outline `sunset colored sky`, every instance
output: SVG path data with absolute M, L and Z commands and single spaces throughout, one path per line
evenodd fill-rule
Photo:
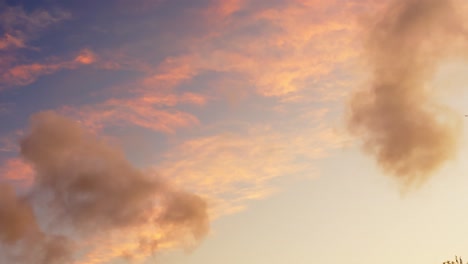
M 116 0 L 110 1 L 0 0 L 0 263 L 46 264 L 218 264 L 347 263 L 351 264 L 440 263 L 457 255 L 468 257 L 468 145 L 466 132 L 468 108 L 468 5 L 462 0 Z

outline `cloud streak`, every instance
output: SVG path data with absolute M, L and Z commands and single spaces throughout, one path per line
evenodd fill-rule
M 448 160 L 456 155 L 460 130 L 460 118 L 449 109 L 435 100 L 427 82 L 432 78 L 440 62 L 453 55 L 460 54 L 459 47 L 467 43 L 462 18 L 458 12 L 460 1 L 430 0 L 394 0 L 378 14 L 370 26 L 365 47 L 365 53 L 371 73 L 369 89 L 357 92 L 351 99 L 349 107 L 349 129 L 362 140 L 364 149 L 376 158 L 378 163 L 385 172 L 395 176 L 404 184 L 420 183 L 439 168 Z
M 266 126 L 251 127 L 240 133 L 225 133 L 192 139 L 184 142 L 165 155 L 164 160 L 157 166 L 156 170 L 161 171 L 164 176 L 172 179 L 179 185 L 184 186 L 204 195 L 209 202 L 210 215 L 217 217 L 238 212 L 244 209 L 251 200 L 264 199 L 276 191 L 274 182 L 281 178 L 302 175 L 306 174 L 310 178 L 315 177 L 314 165 L 316 161 L 327 157 L 333 149 L 339 148 L 345 144 L 346 139 L 329 128 L 320 126 L 314 127 L 303 127 L 300 133 L 286 129 L 289 125 L 283 124 L 280 129 Z M 322 116 L 315 119 L 320 121 Z M 308 117 L 307 121 L 314 120 Z
M 21 64 L 12 66 L 10 65 L 4 68 L 0 68 L 0 91 L 3 89 L 14 86 L 23 86 L 28 85 L 36 81 L 41 76 L 51 74 L 64 69 L 75 69 L 80 66 L 94 63 L 96 59 L 95 55 L 90 50 L 84 49 L 78 53 L 78 54 L 74 59 L 40 63 Z

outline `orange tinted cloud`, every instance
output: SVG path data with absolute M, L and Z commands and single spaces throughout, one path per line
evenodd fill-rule
M 308 177 L 313 177 L 314 162 L 329 155 L 331 150 L 341 147 L 347 139 L 329 128 L 319 126 L 304 128 L 300 132 L 277 130 L 267 127 L 259 127 L 250 129 L 245 133 L 225 133 L 188 140 L 170 151 L 165 157 L 165 161 L 158 166 L 157 170 L 164 176 L 174 180 L 178 185 L 185 186 L 205 196 L 210 202 L 211 213 L 214 217 L 237 212 L 245 207 L 250 200 L 262 199 L 272 194 L 276 188 L 272 181 L 281 177 L 289 177 L 307 174 Z M 321 120 L 317 116 L 315 120 Z
M 43 75 L 50 74 L 60 69 L 60 64 L 43 64 L 35 63 L 33 64 L 16 66 L 12 68 L 5 71 L 2 75 L 0 81 L 2 84 L 10 86 L 22 86 L 27 85 L 35 81 L 39 76 Z
M 204 15 L 209 17 L 209 19 L 217 20 L 218 21 L 222 23 L 225 19 L 229 18 L 231 15 L 237 11 L 241 10 L 244 5 L 245 5 L 247 1 L 245 0 L 226 0 L 222 1 L 217 1 L 213 2 L 212 6 L 210 7 L 206 10 L 204 10 Z
M 28 189 L 32 184 L 34 180 L 34 174 L 33 169 L 30 164 L 26 163 L 21 159 L 17 158 L 13 158 L 5 161 L 0 168 L 0 180 L 10 182 L 22 188 Z
M 208 20 L 218 21 L 222 17 L 222 22 L 216 24 L 214 31 L 208 30 L 207 34 L 194 41 L 197 45 L 187 43 L 187 50 L 181 55 L 168 57 L 153 69 L 144 66 L 145 77 L 125 89 L 128 95 L 123 94 L 119 99 L 113 99 L 77 110 L 83 122 L 103 125 L 124 123 L 131 124 L 171 134 L 175 129 L 197 125 L 198 119 L 194 115 L 176 110 L 178 105 L 183 104 L 205 105 L 210 98 L 204 94 L 210 93 L 212 97 L 227 96 L 230 102 L 254 93 L 269 97 L 277 97 L 286 102 L 295 102 L 306 97 L 315 99 L 322 98 L 329 100 L 344 97 L 343 85 L 329 85 L 330 80 L 337 83 L 336 78 L 328 78 L 339 65 L 344 65 L 357 56 L 354 40 L 357 28 L 354 22 L 354 17 L 348 6 L 340 6 L 318 1 L 294 2 L 284 6 L 263 8 L 249 14 L 241 20 L 234 19 L 234 12 L 245 9 L 250 3 L 234 0 L 218 2 L 201 14 Z M 215 87 L 200 87 L 201 93 L 180 93 L 176 90 L 181 85 L 189 82 L 205 72 L 236 74 L 236 86 L 232 86 L 227 79 L 217 82 Z M 249 29 L 260 23 L 265 24 L 265 31 L 257 35 L 250 34 Z M 322 14 L 324 10 L 332 10 L 328 13 Z M 238 34 L 233 34 L 229 32 L 243 32 Z M 311 12 L 318 16 L 310 16 Z
M 341 97 L 341 93 L 328 91 L 336 88 L 332 85 L 323 87 L 324 91 L 309 87 L 310 79 L 319 80 L 333 73 L 337 66 L 345 63 L 356 56 L 356 50 L 342 48 L 351 46 L 355 29 L 347 13 L 338 8 L 334 10 L 326 1 L 289 1 L 287 6 L 262 8 L 235 19 L 236 12 L 245 9 L 249 1 L 219 1 L 204 14 L 214 21 L 215 32 L 209 31 L 194 43 L 187 43 L 187 49 L 179 56 L 171 56 L 156 67 L 138 67 L 146 76 L 129 85 L 123 85 L 125 91 L 99 103 L 64 110 L 74 116 L 78 116 L 84 126 L 98 129 L 104 126 L 123 125 L 133 125 L 167 133 L 200 124 L 196 115 L 179 108 L 183 105 L 207 106 L 216 95 L 206 96 L 206 87 L 194 87 L 194 92 L 185 92 L 178 88 L 206 72 L 236 74 L 236 85 L 228 85 L 224 78 L 218 82 L 216 92 L 221 90 L 234 99 L 252 94 L 292 101 L 308 96 L 311 89 L 329 97 Z M 308 174 L 314 175 L 313 161 L 327 156 L 330 150 L 340 146 L 345 139 L 327 126 L 308 127 L 309 124 L 325 123 L 307 115 L 302 120 L 276 126 L 257 127 L 241 132 L 214 132 L 209 136 L 190 139 L 171 150 L 165 157 L 165 162 L 159 166 L 164 177 L 173 178 L 175 183 L 202 194 L 206 198 L 214 217 L 242 210 L 250 200 L 261 199 L 275 191 L 274 180 L 286 176 Z M 178 208 L 173 215 L 166 215 L 164 228 L 148 223 L 116 230 L 110 236 L 97 232 L 78 244 L 80 248 L 90 249 L 77 264 L 105 263 L 120 257 L 138 260 L 152 254 L 155 250 L 197 243 L 193 237 L 186 238 L 181 232 L 192 231 L 195 238 L 207 233 L 203 212 L 204 205 L 189 195 L 174 198 L 197 209 Z M 97 62 L 98 67 L 117 70 L 126 66 L 118 60 L 100 64 L 102 57 L 99 53 L 99 60 L 90 50 L 85 50 L 69 62 L 70 67 Z M 33 81 L 42 74 L 50 74 L 62 68 L 28 74 L 24 77 Z M 179 219 L 179 213 L 203 220 L 185 223 L 183 219 Z M 310 15 L 331 9 L 332 15 L 324 17 Z M 76 155 L 78 160 L 92 154 L 84 150 Z M 249 30 L 263 24 L 267 26 L 259 32 Z M 70 171 L 82 170 L 84 166 L 73 167 L 66 164 Z M 43 163 L 39 154 L 33 156 L 35 163 Z M 82 189 L 93 185 L 85 178 Z M 67 141 L 65 146 L 75 149 L 75 143 Z M 159 215 L 160 211 L 155 210 L 150 213 L 151 217 Z M 261 120 L 267 124 L 277 121 Z M 100 200 L 96 206 L 100 207 L 104 203 Z M 99 186 L 107 188 L 105 181 Z M 90 162 L 91 172 L 95 163 Z M 303 124 L 307 124 L 304 129 L 299 129 Z M 63 159 L 57 154 L 57 161 Z
M 193 77 L 198 73 L 197 69 L 192 65 L 193 58 L 189 57 L 182 57 L 172 58 L 167 58 L 167 59 L 158 66 L 155 73 L 145 78 L 142 83 L 145 87 L 158 88 L 168 89 L 173 88 L 180 84 L 184 81 L 189 80 Z
M 127 89 L 131 93 L 130 97 L 109 100 L 77 110 L 85 123 L 106 125 L 131 124 L 170 134 L 177 129 L 198 124 L 198 118 L 188 113 L 177 111 L 181 104 L 208 105 L 210 98 L 203 94 L 178 92 L 178 87 L 204 72 L 231 73 L 239 74 L 239 87 L 230 87 L 233 93 L 245 86 L 254 86 L 255 90 L 246 92 L 295 101 L 307 96 L 314 100 L 343 98 L 345 94 L 341 89 L 347 84 L 335 85 L 337 81 L 331 78 L 329 83 L 319 88 L 308 88 L 310 79 L 320 80 L 333 73 L 336 68 L 356 58 L 358 51 L 354 49 L 357 26 L 353 21 L 354 17 L 348 6 L 341 7 L 324 1 L 298 1 L 285 6 L 257 10 L 240 21 L 233 18 L 235 12 L 245 7 L 245 1 L 233 1 L 226 4 L 226 9 L 211 8 L 209 12 L 219 12 L 220 16 L 214 16 L 214 20 L 224 17 L 224 21 L 215 27 L 219 31 L 202 36 L 197 40 L 199 45 L 189 45 L 184 54 L 167 58 L 153 70 L 146 69 L 146 76 Z M 166 162 L 159 167 L 164 174 L 180 183 L 199 191 L 212 199 L 227 211 L 241 210 L 247 200 L 261 198 L 270 194 L 273 189 L 268 186 L 272 179 L 305 170 L 311 165 L 297 161 L 302 157 L 307 160 L 314 160 L 326 156 L 329 150 L 341 146 L 347 139 L 326 126 L 306 129 L 301 132 L 284 131 L 274 132 L 270 130 L 242 133 L 223 133 L 187 141 L 168 154 Z M 249 34 L 248 29 L 257 23 L 265 23 L 267 27 L 263 34 Z M 313 117 L 308 116 L 289 127 L 304 123 L 316 125 Z M 223 196 L 231 194 L 236 198 L 227 199 Z M 215 209 L 216 214 L 222 214 L 223 209 Z M 241 34 L 229 33 L 246 30 Z M 325 9 L 331 13 L 321 15 Z M 222 79 L 217 85 L 225 85 Z M 323 146 L 316 142 L 322 140 Z
M 167 133 L 171 133 L 180 128 L 189 127 L 200 124 L 198 118 L 189 113 L 178 110 L 176 108 L 168 109 L 168 107 L 174 107 L 180 104 L 185 104 L 204 105 L 207 99 L 203 96 L 192 93 L 187 93 L 179 95 L 175 94 L 142 93 L 140 97 L 116 99 L 111 99 L 101 103 L 82 107 L 77 109 L 68 107 L 64 109 L 65 112 L 77 117 L 87 127 L 97 129 L 107 126 L 134 125 L 156 131 Z
M 21 64 L 18 63 L 18 59 L 11 53 L 19 49 L 25 48 L 37 51 L 36 47 L 29 46 L 28 42 L 36 37 L 41 31 L 50 26 L 70 18 L 70 14 L 57 8 L 51 12 L 44 10 L 27 11 L 20 6 L 10 7 L 12 6 L 2 6 L 0 13 L 0 24 L 3 34 L 0 38 L 0 49 L 6 52 L 0 55 L 0 60 L 4 63 L 0 63 L 0 90 L 5 87 L 27 85 L 35 81 L 39 76 L 53 73 L 63 68 L 71 68 L 76 67 L 70 62 L 55 62 L 41 63 L 37 62 Z
M 95 62 L 96 60 L 96 58 L 93 52 L 88 49 L 84 49 L 86 50 L 82 50 L 79 55 L 75 58 L 75 61 L 81 64 L 91 64 Z
M 11 48 L 20 48 L 25 47 L 25 45 L 24 40 L 18 37 L 16 37 L 7 33 L 2 37 L 4 38 L 0 38 L 0 50 L 3 50 Z
M 81 65 L 90 64 L 94 62 L 95 58 L 93 54 L 88 50 L 83 50 L 74 60 L 66 61 L 55 62 L 45 63 L 37 63 L 17 65 L 3 69 L 0 69 L 0 89 L 5 87 L 18 86 L 24 86 L 30 84 L 34 82 L 41 76 L 51 74 L 60 70 L 65 69 L 75 69 Z
M 30 128 L 21 142 L 21 156 L 30 166 L 26 168 L 23 162 L 13 160 L 6 164 L 16 172 L 7 173 L 5 181 L 15 180 L 21 172 L 34 173 L 35 180 L 30 192 L 24 197 L 16 195 L 9 184 L 0 184 L 0 216 L 4 221 L 0 221 L 0 250 L 20 241 L 15 251 L 0 254 L 0 262 L 11 263 L 18 259 L 22 263 L 58 264 L 71 262 L 74 257 L 85 263 L 101 263 L 131 254 L 130 256 L 147 256 L 169 245 L 196 245 L 209 231 L 209 223 L 205 201 L 197 195 L 179 189 L 156 174 L 147 175 L 131 165 L 120 150 L 81 128 L 78 123 L 52 112 L 41 112 L 32 116 Z M 112 238 L 112 250 L 108 251 L 107 245 L 99 245 L 100 237 Z M 33 210 L 33 206 L 39 206 L 43 213 L 39 222 Z M 108 252 L 103 255 L 99 254 L 103 248 Z M 53 223 L 53 232 L 47 227 Z M 37 222 L 46 223 L 43 227 Z
M 0 39 L 0 50 L 10 50 L 22 48 L 30 48 L 34 49 L 34 47 L 28 47 L 27 42 L 41 31 L 50 26 L 70 18 L 70 14 L 60 9 L 56 9 L 52 12 L 44 10 L 35 10 L 31 12 L 26 11 L 22 6 L 17 6 L 13 7 L 9 6 L 4 6 L 2 3 L 2 10 L 0 10 L 0 26 L 4 35 Z
M 41 229 L 33 209 L 28 200 L 23 197 L 18 196 L 10 185 L 1 182 L 0 187 L 0 220 L 0 245 L 0 261 L 4 263 L 13 263 L 11 262 L 24 263 L 53 264 L 61 264 L 71 261 L 68 254 L 71 246 L 66 240 L 59 236 L 44 234 Z
M 394 176 L 403 184 L 419 184 L 440 168 L 445 162 L 455 157 L 458 149 L 461 124 L 461 118 L 446 106 L 440 104 L 426 83 L 433 78 L 439 64 L 445 59 L 453 56 L 460 57 L 466 55 L 467 40 L 465 32 L 467 27 L 461 1 L 417 0 L 392 0 L 374 19 L 368 29 L 365 56 L 370 72 L 369 88 L 355 93 L 349 105 L 349 126 L 351 131 L 363 141 L 363 148 L 374 156 L 381 168 L 387 173 Z
M 80 108 L 66 107 L 65 112 L 70 113 L 82 121 L 85 126 L 99 129 L 105 126 L 126 125 L 133 125 L 165 133 L 172 133 L 181 128 L 194 126 L 199 124 L 198 118 L 190 113 L 178 110 L 177 106 L 184 105 L 189 105 L 204 106 L 211 97 L 202 94 L 191 92 L 178 92 L 176 88 L 183 82 L 192 78 L 196 74 L 195 69 L 192 68 L 188 58 L 180 58 L 174 59 L 168 58 L 159 66 L 146 76 L 128 85 L 120 98 L 111 99 L 91 105 L 84 106 Z
M 336 68 L 355 59 L 358 55 L 356 39 L 356 33 L 358 29 L 353 11 L 351 6 L 319 1 L 296 1 L 284 5 L 270 7 L 248 12 L 240 19 L 234 19 L 235 12 L 254 4 L 248 1 L 231 1 L 218 4 L 213 7 L 204 15 L 216 25 L 214 32 L 209 32 L 195 41 L 196 45 L 186 44 L 190 47 L 184 55 L 170 58 L 170 63 L 164 62 L 164 67 L 171 67 L 171 74 L 158 76 L 160 82 L 163 78 L 167 80 L 174 80 L 172 86 L 178 85 L 181 80 L 186 81 L 206 71 L 237 74 L 243 78 L 245 85 L 249 84 L 255 87 L 254 93 L 269 97 L 290 98 L 305 96 L 304 91 L 309 90 L 311 80 L 318 80 L 333 73 Z M 264 29 L 258 34 L 252 34 L 249 30 L 261 24 Z M 223 17 L 221 23 L 218 17 Z

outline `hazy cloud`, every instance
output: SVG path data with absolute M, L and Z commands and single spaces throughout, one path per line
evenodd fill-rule
M 2 241 L 9 243 L 13 243 L 32 231 L 36 231 L 38 228 L 31 208 L 27 202 L 20 200 L 16 195 L 14 189 L 7 185 L 3 184 L 0 187 L 0 201 L 1 205 L 0 210 L 0 237 Z
M 17 196 L 13 188 L 5 184 L 0 184 L 0 239 L 1 243 L 0 252 L 0 259 L 6 263 L 19 263 L 24 264 L 35 263 L 46 264 L 51 263 L 53 264 L 66 263 L 69 259 L 70 242 L 61 237 L 43 234 L 39 227 L 32 208 L 26 199 Z
M 70 263 L 66 260 L 76 257 L 71 249 L 80 250 L 84 249 L 63 246 L 115 230 L 129 231 L 151 225 L 158 228 L 158 236 L 144 243 L 156 245 L 159 240 L 177 239 L 199 241 L 208 233 L 209 223 L 204 200 L 196 195 L 176 189 L 165 182 L 157 175 L 148 176 L 131 165 L 120 150 L 99 139 L 94 135 L 85 131 L 75 122 L 53 112 L 42 112 L 31 117 L 31 128 L 21 142 L 21 155 L 33 167 L 35 174 L 34 183 L 29 194 L 24 197 L 17 197 L 12 188 L 6 185 L 0 185 L 0 233 L 1 249 L 7 252 L 16 252 L 8 248 L 10 244 L 20 241 L 19 255 L 23 262 L 16 261 L 17 256 L 11 256 L 5 259 L 10 263 Z M 41 213 L 36 220 L 32 207 L 41 207 Z M 38 262 L 37 252 L 41 252 L 44 262 Z M 144 247 L 146 254 L 152 254 L 157 247 L 149 247 L 154 250 L 148 253 L 148 247 Z M 142 241 L 145 237 L 135 234 L 134 238 Z M 58 238 L 71 243 L 57 242 Z
M 376 19 L 369 24 L 368 35 L 365 45 L 365 53 L 371 74 L 370 88 L 355 94 L 350 101 L 349 128 L 362 139 L 365 150 L 371 153 L 385 172 L 395 175 L 405 183 L 415 183 L 424 179 L 456 154 L 460 129 L 460 118 L 449 109 L 435 101 L 427 82 L 432 78 L 440 62 L 449 56 L 454 55 L 464 40 L 461 16 L 458 12 L 458 1 L 438 0 L 394 0 L 376 16 Z

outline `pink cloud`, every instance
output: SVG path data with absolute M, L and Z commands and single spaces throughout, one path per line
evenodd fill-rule
M 295 1 L 283 6 L 274 6 L 256 10 L 243 17 L 241 21 L 232 16 L 235 12 L 250 7 L 254 2 L 233 0 L 233 1 L 218 2 L 201 14 L 216 27 L 188 43 L 186 52 L 179 56 L 169 58 L 160 65 L 156 75 L 147 78 L 146 82 L 156 87 L 175 87 L 207 71 L 236 74 L 241 77 L 245 85 L 249 84 L 256 88 L 251 92 L 267 97 L 275 97 L 285 101 L 296 101 L 300 98 L 312 96 L 309 88 L 311 80 L 320 80 L 332 74 L 337 67 L 353 62 L 359 55 L 358 43 L 356 39 L 359 28 L 353 4 L 339 5 L 335 2 L 313 1 Z M 260 23 L 265 24 L 263 33 L 256 35 L 248 34 L 249 27 L 254 27 Z M 216 92 L 226 94 L 225 89 L 221 86 Z M 242 96 L 237 96 L 228 93 L 230 97 L 245 97 L 245 90 Z M 232 33 L 246 31 L 245 35 Z M 337 97 L 343 94 L 333 92 Z M 331 91 L 326 91 L 329 97 Z
M 27 43 L 42 31 L 51 25 L 56 24 L 71 17 L 70 13 L 57 9 L 52 12 L 38 9 L 30 12 L 19 6 L 13 7 L 3 7 L 0 13 L 0 24 L 4 33 L 3 37 L 0 37 L 0 50 L 13 50 L 23 48 L 30 48 L 35 49 L 34 47 L 30 47 Z
M 198 74 L 198 70 L 193 66 L 193 58 L 189 57 L 181 56 L 183 57 L 172 58 L 168 58 L 162 63 L 158 66 L 155 73 L 147 77 L 143 80 L 144 87 L 169 89 L 174 88 L 183 82 L 189 80 Z
M 347 144 L 348 138 L 341 133 L 325 125 L 311 126 L 305 126 L 299 130 L 293 129 L 274 129 L 266 125 L 248 128 L 242 133 L 222 133 L 209 136 L 190 139 L 173 148 L 164 156 L 164 160 L 156 169 L 164 176 L 175 181 L 179 185 L 195 191 L 208 199 L 212 216 L 216 217 L 237 212 L 246 207 L 251 200 L 263 199 L 271 195 L 278 187 L 273 184 L 273 180 L 284 177 L 314 177 L 318 175 L 314 169 L 316 162 L 329 156 L 332 151 L 340 148 Z M 310 121 L 315 120 L 318 124 L 324 117 L 321 111 L 313 116 L 301 117 Z
M 95 62 L 96 58 L 92 52 L 88 50 L 83 50 L 72 60 L 67 60 L 39 63 L 24 64 L 11 66 L 6 64 L 4 69 L 0 69 L 0 85 L 4 87 L 21 86 L 29 85 L 34 82 L 40 77 L 44 75 L 48 75 L 64 69 L 74 69 L 82 65 L 91 64 Z
M 3 50 L 11 48 L 21 48 L 25 47 L 25 45 L 24 40 L 18 37 L 16 37 L 10 34 L 6 33 L 3 37 L 4 38 L 0 38 L 0 50 Z
M 34 82 L 39 76 L 43 75 L 50 74 L 60 69 L 60 64 L 45 64 L 33 63 L 35 64 L 22 65 L 16 66 L 7 70 L 2 74 L 1 79 L 1 83 L 11 86 L 22 86 L 27 85 Z
M 176 129 L 194 126 L 199 124 L 199 120 L 192 114 L 174 109 L 166 109 L 167 106 L 173 107 L 179 104 L 184 103 L 202 105 L 207 101 L 203 96 L 191 93 L 179 95 L 174 94 L 148 95 L 143 94 L 139 97 L 116 99 L 110 99 L 98 104 L 86 106 L 76 109 L 68 107 L 65 111 L 78 118 L 86 126 L 96 129 L 100 129 L 105 126 L 133 125 L 165 133 L 173 133 Z
M 177 129 L 191 127 L 199 124 L 198 118 L 190 113 L 178 110 L 177 107 L 181 105 L 187 105 L 204 106 L 212 98 L 206 95 L 192 92 L 178 92 L 176 88 L 183 82 L 192 78 L 195 74 L 194 70 L 188 62 L 191 59 L 185 58 L 180 58 L 174 59 L 168 58 L 160 65 L 149 73 L 144 77 L 121 89 L 119 97 L 106 100 L 98 103 L 75 108 L 71 107 L 65 107 L 65 112 L 75 116 L 87 126 L 96 129 L 100 129 L 106 126 L 133 125 L 165 133 L 174 133 Z
M 96 61 L 96 57 L 94 53 L 91 50 L 87 49 L 83 49 L 77 57 L 76 55 L 75 62 L 76 62 L 80 64 L 91 64 L 95 62 Z
M 34 175 L 33 168 L 29 164 L 25 163 L 22 159 L 16 158 L 12 158 L 5 161 L 0 168 L 0 181 L 6 181 L 15 185 L 21 188 L 28 189 L 32 184 L 34 180 Z

